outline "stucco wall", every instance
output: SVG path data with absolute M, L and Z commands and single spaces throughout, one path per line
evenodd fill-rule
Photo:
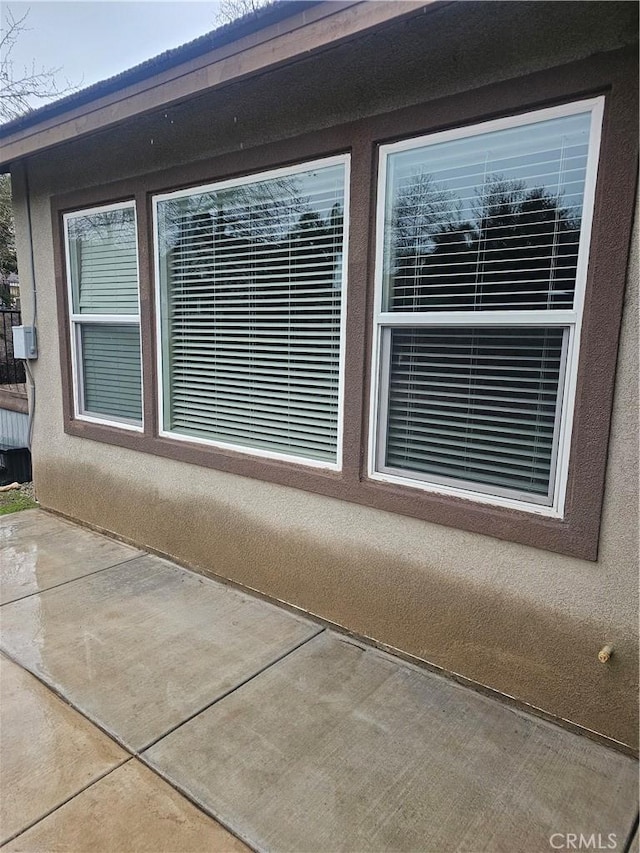
M 50 194 L 138 173 L 237 145 L 236 131 L 223 131 L 233 105 L 226 93 L 212 114 L 212 101 L 200 99 L 198 109 L 179 107 L 181 141 L 174 139 L 175 126 L 159 115 L 31 160 L 29 164 L 37 288 L 40 357 L 34 367 L 37 390 L 33 453 L 37 496 L 44 505 L 311 612 L 359 634 L 513 696 L 553 714 L 632 746 L 637 745 L 637 482 L 638 244 L 633 247 L 620 350 L 599 559 L 595 564 L 311 494 L 68 436 L 63 431 L 50 209 Z M 523 16 L 518 4 L 490 4 L 499 10 L 485 27 L 519 34 L 507 53 L 484 51 L 482 65 L 465 59 L 464 38 L 475 39 L 472 29 L 459 38 L 457 67 L 444 72 L 435 55 L 434 75 L 404 76 L 410 61 L 366 99 L 371 108 L 390 108 L 522 73 L 621 45 L 629 35 L 628 4 L 606 4 L 613 12 L 588 21 L 569 45 L 560 43 L 558 16 L 571 14 L 580 22 L 599 4 L 542 4 L 517 28 L 504 17 Z M 289 86 L 308 78 L 308 69 L 282 69 L 274 78 L 234 92 L 242 99 L 243 142 L 248 145 L 289 132 L 308 130 L 309 117 L 293 97 L 269 121 L 265 116 L 276 78 Z M 26 241 L 24 186 L 18 169 L 15 182 L 21 281 L 28 282 L 29 253 Z M 325 125 L 343 118 L 365 95 L 357 77 L 351 88 L 335 100 L 333 110 L 315 110 Z M 358 56 L 393 54 L 417 35 L 405 27 L 363 47 Z M 453 22 L 443 18 L 422 31 L 439 46 Z M 596 653 L 607 642 L 616 648 L 609 665 L 599 664 Z M 24 322 L 30 322 L 33 300 L 23 285 Z M 339 69 L 345 55 L 337 52 L 333 66 Z M 547 42 L 539 33 L 545 14 Z M 558 11 L 557 7 L 580 7 L 579 12 Z M 312 96 L 323 98 L 321 85 Z

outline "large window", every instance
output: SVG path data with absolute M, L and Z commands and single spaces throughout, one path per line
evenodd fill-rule
M 135 208 L 132 202 L 75 212 L 64 216 L 65 226 L 74 383 L 75 414 L 78 418 L 138 430 L 142 429 L 142 395 L 138 265 Z
M 300 166 L 155 197 L 157 275 L 159 298 L 161 433 L 276 458 L 293 458 L 311 465 L 339 468 L 341 463 L 342 359 L 345 287 L 344 260 L 348 158 L 337 157 Z
M 493 85 L 470 100 L 466 94 L 319 129 L 306 134 L 184 163 L 101 187 L 75 190 L 53 199 L 57 280 L 63 281 L 65 237 L 69 291 L 59 295 L 59 318 L 73 371 L 63 370 L 65 432 L 165 457 L 587 559 L 597 556 L 618 343 L 632 230 L 637 142 L 632 104 L 616 81 L 630 72 L 622 56 L 610 66 L 568 65 L 543 80 L 536 75 Z M 146 418 L 142 429 L 136 216 L 142 314 Z M 139 203 L 112 204 L 125 194 Z
M 369 474 L 374 478 L 562 515 L 602 109 L 601 98 L 384 146 L 380 153 L 376 304 Z

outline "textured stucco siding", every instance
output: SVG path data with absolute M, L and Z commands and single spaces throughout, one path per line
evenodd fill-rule
M 149 116 L 137 124 L 33 159 L 29 166 L 38 304 L 40 358 L 33 366 L 37 389 L 33 449 L 36 492 L 42 504 L 317 615 L 361 635 L 463 676 L 626 744 L 637 746 L 638 478 L 638 242 L 632 249 L 621 340 L 598 562 L 588 562 L 312 494 L 64 435 L 50 207 L 51 194 L 120 178 L 237 146 L 236 130 L 224 130 L 234 111 L 229 94 L 221 93 L 216 122 L 203 99 L 197 112 L 183 105 L 170 115 L 181 124 L 181 140 L 174 139 L 175 127 L 161 116 Z M 456 35 L 460 48 L 455 73 L 438 65 L 438 46 L 456 20 L 444 22 L 432 57 L 434 73 L 417 80 L 409 60 L 385 87 L 368 90 L 359 79 L 323 115 L 325 124 L 342 120 L 369 91 L 375 91 L 379 109 L 422 100 L 621 46 L 628 28 L 626 4 L 611 4 L 615 12 L 598 20 L 589 8 L 601 4 L 539 4 L 527 21 L 518 4 L 490 4 L 498 9 L 486 37 L 501 48 L 472 62 L 463 41 L 475 44 L 472 28 Z M 304 83 L 306 71 L 286 70 L 246 91 L 241 131 L 247 147 L 278 136 L 278 128 L 309 130 L 296 88 L 269 120 L 269 92 L 278 81 Z M 18 169 L 15 183 L 24 317 L 31 316 L 24 186 Z M 570 45 L 562 43 L 568 22 L 555 19 L 570 14 L 578 21 L 591 15 Z M 415 36 L 401 29 L 385 48 L 392 54 Z M 616 649 L 609 665 L 599 664 L 596 653 L 607 642 Z M 501 28 L 519 36 L 499 42 Z M 583 13 L 560 11 L 557 7 L 581 6 Z M 369 49 L 381 56 L 385 46 L 372 42 Z M 345 57 L 337 52 L 333 66 L 338 72 Z

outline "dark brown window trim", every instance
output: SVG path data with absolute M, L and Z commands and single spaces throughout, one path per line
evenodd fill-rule
M 597 554 L 618 343 L 634 207 L 637 167 L 637 104 L 635 55 L 626 49 L 436 101 L 244 151 L 54 198 L 52 203 L 65 430 L 68 434 L 347 500 L 445 525 L 590 560 L 597 560 Z M 590 257 L 565 512 L 562 520 L 368 480 L 365 471 L 372 316 L 377 145 L 383 143 L 602 94 L 607 95 Z M 276 461 L 161 437 L 157 433 L 157 418 L 151 218 L 151 194 L 219 180 L 344 152 L 351 152 L 351 196 L 344 422 L 343 471 L 327 472 L 297 463 Z M 64 281 L 62 215 L 65 211 L 135 198 L 137 204 L 141 284 L 141 321 L 143 348 L 145 432 L 140 434 L 74 419 L 70 361 L 68 307 Z

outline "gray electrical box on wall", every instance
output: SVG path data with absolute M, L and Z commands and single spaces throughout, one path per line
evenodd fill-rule
M 35 326 L 15 326 L 12 328 L 13 340 L 13 357 L 16 359 L 26 359 L 24 360 L 36 359 L 38 355 L 37 351 L 36 330 Z

